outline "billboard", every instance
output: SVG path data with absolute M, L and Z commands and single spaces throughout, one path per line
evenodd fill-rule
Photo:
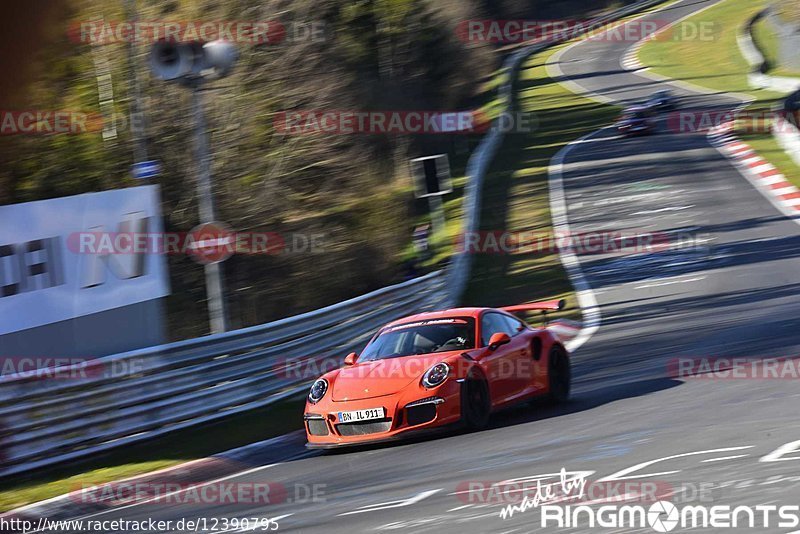
M 138 232 L 157 234 L 163 233 L 158 185 L 107 191 L 6 206 L 0 206 L 0 336 L 27 331 L 42 333 L 41 327 L 60 324 L 59 332 L 69 332 L 67 321 L 93 317 L 98 318 L 114 310 L 113 323 L 124 322 L 118 328 L 129 329 L 125 336 L 135 340 L 137 323 L 152 331 L 154 318 L 125 317 L 119 310 L 134 309 L 143 312 L 142 304 L 159 299 L 169 294 L 166 261 L 163 255 L 149 253 L 114 255 L 82 254 L 69 245 L 70 236 L 85 232 Z M 91 353 L 93 339 L 70 340 L 68 344 L 83 346 L 86 353 Z M 103 327 L 108 328 L 110 315 L 106 315 Z M 142 339 L 153 339 L 151 332 Z

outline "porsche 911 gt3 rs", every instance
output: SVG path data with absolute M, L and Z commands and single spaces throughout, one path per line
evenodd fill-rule
M 344 367 L 325 374 L 314 382 L 308 395 L 304 416 L 309 448 L 331 448 L 392 440 L 454 424 L 462 424 L 473 430 L 487 426 L 491 412 L 536 397 L 548 397 L 557 403 L 567 400 L 570 392 L 571 376 L 569 355 L 558 336 L 548 327 L 533 328 L 512 314 L 534 310 L 551 311 L 562 309 L 565 303 L 561 300 L 500 308 L 460 308 L 415 315 L 389 323 L 377 332 L 360 355 L 352 353 L 345 358 Z

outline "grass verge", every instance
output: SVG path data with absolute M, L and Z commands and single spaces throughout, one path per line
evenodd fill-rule
M 551 56 L 573 42 L 569 42 L 531 56 L 525 62 L 515 83 L 516 111 L 536 116 L 537 127 L 533 132 L 508 134 L 491 167 L 484 184 L 481 220 L 481 230 L 485 232 L 518 232 L 546 236 L 553 236 L 549 197 L 549 168 L 551 159 L 564 147 L 577 139 L 612 123 L 620 113 L 621 107 L 599 103 L 574 93 L 548 76 L 546 65 Z M 568 308 L 552 318 L 581 319 L 581 314 L 574 291 L 557 253 L 528 252 L 524 250 L 513 253 L 481 254 L 476 256 L 471 280 L 464 301 L 483 306 L 497 306 L 553 298 L 567 298 Z M 666 2 L 644 11 L 654 11 L 668 6 L 672 2 Z M 627 18 L 637 18 L 638 13 Z
M 174 435 L 148 441 L 111 451 L 107 454 L 72 463 L 63 468 L 37 472 L 28 477 L 20 476 L 0 483 L 0 511 L 7 511 L 21 506 L 67 493 L 83 485 L 101 484 L 161 469 L 287 433 L 302 428 L 302 415 L 305 399 L 286 400 L 257 410 L 228 418 L 219 422 L 200 426 L 179 432 Z
M 754 15 L 768 4 L 768 0 L 725 0 L 719 4 L 682 22 L 693 27 L 704 24 L 711 24 L 720 29 L 712 40 L 671 40 L 667 37 L 650 41 L 641 49 L 639 57 L 643 64 L 650 66 L 652 71 L 671 78 L 687 81 L 713 90 L 742 93 L 754 99 L 747 110 L 756 113 L 769 111 L 773 105 L 779 104 L 785 95 L 777 92 L 750 88 L 747 79 L 750 67 L 740 52 L 736 39 L 737 32 Z M 743 122 L 738 129 L 741 138 L 749 144 L 764 158 L 781 171 L 791 183 L 800 186 L 800 169 L 779 145 L 769 131 L 754 132 Z M 669 35 L 683 33 L 678 29 Z
M 507 232 L 539 236 L 552 236 L 553 232 L 549 200 L 549 167 L 551 159 L 563 147 L 578 138 L 609 124 L 620 111 L 617 107 L 599 104 L 575 94 L 547 76 L 546 61 L 562 47 L 557 47 L 532 56 L 525 62 L 515 85 L 517 111 L 536 116 L 537 128 L 530 133 L 508 133 L 486 177 L 483 193 L 481 231 L 500 234 Z M 569 306 L 561 316 L 579 319 L 580 313 L 572 286 L 555 251 L 531 252 L 523 247 L 521 251 L 477 254 L 474 260 L 473 273 L 465 301 L 481 305 L 497 306 L 551 298 L 566 298 Z

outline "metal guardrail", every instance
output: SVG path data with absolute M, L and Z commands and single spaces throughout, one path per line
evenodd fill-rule
M 800 90 L 790 95 L 781 105 L 777 105 L 773 117 L 772 133 L 777 142 L 797 165 L 800 166 L 800 127 L 800 109 L 795 107 L 800 103 Z
M 748 75 L 748 82 L 751 87 L 785 93 L 793 93 L 785 101 L 783 105 L 778 105 L 774 110 L 772 133 L 778 143 L 796 163 L 800 166 L 800 131 L 791 119 L 788 102 L 795 98 L 795 93 L 800 91 L 800 78 L 773 76 L 766 74 L 769 66 L 767 58 L 759 49 L 753 37 L 754 25 L 769 15 L 769 7 L 758 12 L 743 25 L 737 35 L 737 43 L 742 54 L 750 66 L 752 70 Z
M 394 319 L 420 311 L 447 308 L 458 302 L 467 284 L 471 266 L 471 256 L 463 252 L 455 255 L 446 272 L 437 272 L 328 307 L 259 326 L 98 358 L 88 369 L 58 369 L 57 376 L 77 375 L 71 379 L 23 377 L 0 380 L 0 478 L 87 456 L 271 404 L 306 388 L 312 378 L 308 372 L 297 372 L 297 365 L 310 367 L 337 361 L 343 354 L 362 345 L 377 328 Z M 484 177 L 504 137 L 504 131 L 494 127 L 484 138 L 468 163 L 468 184 L 465 191 L 463 232 L 473 232 L 478 229 Z M 554 41 L 526 46 L 509 56 L 504 63 L 509 78 L 499 90 L 507 110 L 514 109 L 513 81 L 526 56 L 559 43 Z M 591 22 L 598 26 L 660 3 L 665 0 L 642 0 Z
M 45 378 L 37 375 L 10 377 L 0 382 L 1 459 L 0 477 L 101 452 L 108 449 L 270 404 L 306 387 L 314 371 L 325 361 L 335 360 L 364 343 L 369 335 L 388 321 L 420 311 L 448 306 L 444 274 L 440 271 L 338 304 L 264 325 L 105 357 L 93 360 L 89 366 L 78 365 L 53 371 Z
M 765 8 L 749 19 L 739 30 L 737 34 L 737 43 L 741 53 L 752 69 L 747 77 L 749 86 L 758 89 L 764 89 L 786 93 L 800 90 L 800 78 L 773 76 L 766 73 L 769 67 L 767 59 L 757 46 L 753 37 L 753 27 L 768 14 L 769 8 Z

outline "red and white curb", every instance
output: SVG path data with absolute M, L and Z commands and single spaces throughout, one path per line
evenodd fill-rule
M 800 189 L 788 182 L 783 174 L 770 163 L 763 158 L 750 146 L 735 135 L 733 122 L 727 122 L 709 131 L 708 137 L 721 153 L 734 162 L 748 180 L 779 209 L 789 216 L 795 216 L 800 215 Z

